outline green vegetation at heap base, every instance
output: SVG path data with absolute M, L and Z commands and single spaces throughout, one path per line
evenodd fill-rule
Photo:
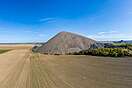
M 116 57 L 117 57 L 132 56 L 132 44 L 120 43 L 113 43 L 112 45 L 112 49 L 111 47 L 109 48 L 99 48 L 93 49 L 85 50 L 78 52 L 71 53 L 69 54 L 76 55 L 86 55 L 101 56 Z
M 10 51 L 10 49 L 0 49 L 0 54 Z
M 111 45 L 118 47 L 126 48 L 130 50 L 132 50 L 132 44 L 122 43 L 114 43 Z
M 113 46 L 121 46 L 124 47 L 122 46 L 127 47 L 129 46 L 130 47 L 131 46 L 132 48 L 132 44 L 124 43 L 112 43 Z

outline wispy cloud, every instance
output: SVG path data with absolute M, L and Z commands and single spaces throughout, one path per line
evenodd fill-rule
M 0 30 L 0 33 L 3 32 L 1 33 L 6 32 L 10 32 L 6 30 Z
M 95 34 L 87 36 L 89 37 L 97 40 L 104 40 L 102 41 L 107 40 L 123 40 L 121 39 L 125 40 L 129 40 L 132 39 L 132 37 L 131 33 L 126 33 L 128 32 L 124 33 L 116 31 L 107 31 L 109 32 L 105 31 L 107 32 L 99 32 Z
M 43 18 L 39 20 L 39 22 L 48 23 L 52 23 L 56 22 L 56 19 L 54 18 Z
M 30 30 L 24 30 L 24 32 L 29 33 L 33 32 Z
M 40 37 L 44 37 L 46 35 L 42 34 L 37 35 Z
M 128 11 L 128 14 L 132 15 L 132 11 Z
M 119 32 L 117 31 L 109 31 L 107 32 L 101 32 L 97 33 L 97 35 L 101 35 L 112 34 L 119 34 Z

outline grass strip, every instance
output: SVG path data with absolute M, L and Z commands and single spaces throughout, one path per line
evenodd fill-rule
M 10 51 L 10 49 L 0 49 L 0 54 Z

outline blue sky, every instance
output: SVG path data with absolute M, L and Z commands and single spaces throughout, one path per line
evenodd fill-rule
M 103 40 L 101 41 L 110 40 L 132 40 L 132 0 L 0 0 L 0 42 L 41 42 L 46 41 L 57 33 L 61 31 L 66 31 L 78 33 L 97 40 Z

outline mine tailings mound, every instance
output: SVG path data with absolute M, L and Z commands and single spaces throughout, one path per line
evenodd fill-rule
M 38 47 L 34 47 L 33 50 L 33 51 L 46 54 L 65 54 L 74 52 L 78 52 L 82 50 L 86 50 L 90 48 L 90 46 L 94 44 L 95 42 L 96 44 L 96 41 L 92 39 L 76 34 L 69 32 L 61 32 L 59 33 L 45 43 Z

